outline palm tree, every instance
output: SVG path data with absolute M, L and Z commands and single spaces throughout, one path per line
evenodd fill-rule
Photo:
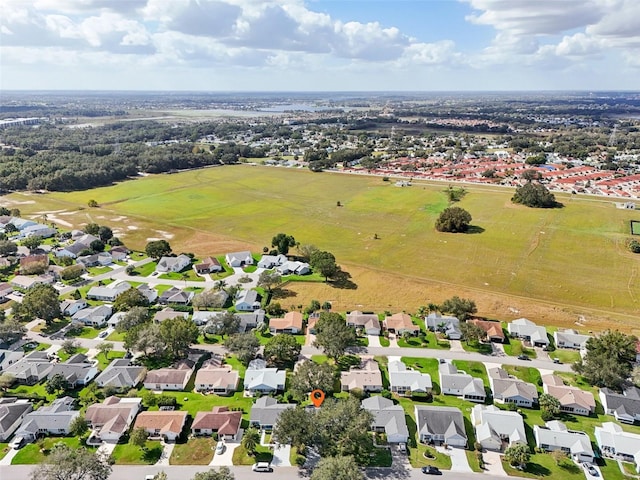
M 260 435 L 258 431 L 254 428 L 250 428 L 245 431 L 241 441 L 241 445 L 247 452 L 250 456 L 254 456 L 258 445 L 260 441 Z
M 216 282 L 215 281 L 214 288 L 219 291 L 224 289 L 227 285 L 226 281 L 224 280 L 220 280 Z
M 422 305 L 417 309 L 416 316 L 423 318 L 428 315 L 429 310 L 427 306 Z

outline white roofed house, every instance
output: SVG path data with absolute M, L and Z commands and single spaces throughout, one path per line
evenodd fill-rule
M 399 405 L 395 405 L 392 400 L 376 395 L 363 400 L 362 407 L 373 415 L 372 430 L 381 433 L 385 433 L 387 437 L 387 441 L 391 443 L 406 443 L 409 437 L 409 433 L 406 421 L 404 409 Z
M 458 317 L 448 316 L 444 316 L 437 312 L 435 313 L 431 313 L 426 317 L 425 322 L 428 329 L 435 332 L 440 332 L 446 335 L 449 340 L 459 340 L 463 337 L 459 325 L 460 323 Z
M 476 432 L 476 439 L 485 449 L 501 451 L 505 448 L 519 444 L 526 445 L 527 443 L 526 433 L 522 417 L 519 413 L 510 411 L 503 411 L 494 406 L 477 405 L 472 408 L 471 420 Z
M 225 365 L 205 364 L 197 371 L 195 381 L 195 390 L 201 392 L 211 392 L 218 395 L 229 395 L 236 391 L 239 383 L 239 373 L 231 368 L 229 365 Z
M 545 427 L 537 425 L 533 427 L 536 446 L 548 452 L 556 450 L 561 450 L 571 457 L 574 461 L 581 462 L 594 462 L 594 453 L 589 436 L 585 432 L 579 431 L 568 430 L 565 424 L 559 421 L 546 422 Z
M 0 442 L 7 442 L 13 433 L 20 425 L 26 415 L 32 411 L 32 404 L 26 399 L 7 398 L 0 398 Z
M 413 393 L 426 393 L 432 391 L 432 381 L 429 374 L 420 372 L 409 368 L 400 360 L 393 360 L 389 359 L 388 366 L 388 370 L 390 387 L 390 391 L 402 395 L 410 395 Z
M 182 254 L 175 257 L 162 257 L 158 262 L 156 268 L 156 272 L 172 272 L 174 273 L 179 272 L 191 265 L 191 258 L 186 255 Z
M 80 414 L 80 410 L 73 410 L 74 398 L 68 397 L 57 398 L 48 406 L 43 406 L 25 416 L 20 426 L 16 432 L 15 436 L 23 438 L 26 442 L 31 442 L 36 441 L 37 437 L 49 434 L 54 435 L 68 435 L 70 432 L 70 426 L 73 420 Z
M 11 375 L 17 383 L 27 385 L 34 385 L 47 377 L 53 366 L 45 351 L 32 351 L 27 355 L 4 367 L 3 373 Z
M 133 287 L 128 282 L 121 282 L 115 285 L 105 287 L 99 286 L 91 287 L 87 293 L 86 298 L 89 299 L 107 302 L 114 302 L 118 295 L 128 290 Z
M 92 327 L 101 327 L 107 324 L 107 321 L 110 317 L 112 313 L 112 305 L 100 305 L 93 307 L 85 308 L 75 313 L 72 317 L 72 323 L 81 324 Z
M 545 327 L 537 325 L 524 317 L 519 319 L 515 320 L 508 324 L 508 331 L 511 336 L 518 338 L 530 343 L 532 346 L 545 347 L 549 345 L 549 341 Z
M 236 294 L 235 308 L 239 311 L 253 311 L 257 310 L 261 308 L 260 297 L 256 290 L 241 290 Z
M 145 283 L 144 283 L 136 287 L 138 291 L 143 294 L 150 304 L 154 303 L 158 298 L 158 293 L 156 289 L 152 287 Z
M 261 258 L 257 265 L 260 268 L 268 269 L 272 269 L 275 267 L 282 265 L 288 261 L 287 257 L 281 254 L 277 255 L 268 255 L 264 254 Z
M 281 275 L 305 275 L 311 272 L 310 266 L 308 263 L 297 261 L 288 261 L 276 267 L 276 271 Z
M 192 300 L 194 296 L 194 292 L 181 290 L 180 288 L 174 286 L 164 291 L 158 298 L 158 303 L 165 305 L 165 304 L 169 304 L 188 305 Z
M 493 395 L 494 401 L 501 403 L 512 403 L 516 405 L 531 408 L 538 402 L 538 392 L 536 386 L 509 375 L 504 369 L 497 367 L 488 369 L 489 381 Z
M 61 301 L 60 306 L 60 310 L 63 315 L 67 315 L 71 316 L 83 309 L 87 307 L 87 302 L 83 299 L 76 299 L 78 300 L 71 299 Z
M 459 372 L 456 366 L 451 363 L 441 363 L 439 367 L 440 387 L 443 394 L 459 396 L 466 400 L 480 403 L 484 403 L 486 396 L 483 382 L 480 378 L 475 378 L 465 372 Z
M 126 390 L 134 387 L 141 382 L 145 375 L 146 371 L 144 367 L 132 365 L 130 359 L 114 359 L 100 375 L 95 379 L 96 383 L 99 387 L 111 386 L 121 390 Z
M 632 424 L 637 421 L 640 421 L 640 389 L 634 386 L 630 386 L 621 393 L 616 392 L 608 388 L 601 388 L 599 394 L 605 413 L 614 416 L 619 421 L 623 423 Z
M 243 251 L 241 252 L 235 252 L 226 254 L 225 258 L 228 265 L 233 268 L 243 267 L 249 265 L 253 265 L 254 261 L 250 251 Z
M 254 396 L 259 395 L 273 393 L 280 391 L 284 391 L 286 379 L 286 371 L 275 368 L 268 368 L 266 362 L 260 359 L 256 359 L 249 363 L 248 367 L 245 373 L 244 384 L 245 391 Z
M 596 426 L 594 430 L 594 434 L 598 446 L 603 456 L 627 462 L 633 462 L 636 473 L 640 473 L 640 435 L 626 432 L 620 426 L 612 422 L 605 422 L 600 426 Z
M 573 349 L 582 350 L 586 348 L 586 344 L 589 339 L 592 338 L 590 335 L 586 335 L 580 334 L 576 331 L 571 329 L 567 329 L 562 331 L 558 330 L 553 333 L 556 348 L 569 348 Z

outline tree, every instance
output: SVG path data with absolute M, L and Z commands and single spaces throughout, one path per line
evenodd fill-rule
M 12 318 L 4 319 L 4 311 L 1 311 L 0 317 L 0 344 L 5 343 L 10 344 L 14 342 L 22 337 L 26 331 L 25 327 L 16 318 Z
M 74 354 L 79 347 L 80 345 L 79 341 L 74 339 L 65 339 L 62 343 L 61 347 L 64 352 L 70 355 Z
M 18 248 L 16 244 L 8 240 L 0 240 L 0 256 L 4 256 L 13 255 L 17 252 L 17 248 Z
M 512 202 L 535 208 L 555 208 L 561 206 L 556 200 L 554 195 L 543 185 L 539 183 L 528 182 L 517 188 L 515 193 L 511 200 Z
M 58 293 L 52 285 L 46 284 L 38 284 L 29 289 L 23 298 L 22 307 L 23 305 L 23 311 L 29 319 L 41 318 L 49 325 L 54 319 L 61 317 L 61 313 L 58 298 Z
M 512 466 L 516 467 L 521 470 L 524 470 L 530 458 L 530 453 L 528 445 L 524 444 L 517 444 L 507 448 L 504 453 L 504 457 L 507 462 Z
M 296 242 L 293 236 L 282 233 L 278 233 L 277 235 L 273 237 L 271 242 L 271 246 L 277 248 L 279 254 L 286 255 L 288 254 L 290 248 L 296 246 Z
M 219 334 L 224 338 L 225 335 L 230 335 L 238 332 L 241 322 L 240 317 L 234 313 L 226 310 L 222 315 L 216 315 L 211 317 L 205 326 L 204 331 L 207 334 Z
M 148 298 L 139 290 L 135 288 L 130 288 L 119 294 L 116 298 L 113 305 L 116 311 L 127 311 L 134 307 L 147 307 L 149 304 Z
M 180 317 L 164 320 L 160 325 L 160 335 L 166 346 L 174 358 L 183 358 L 186 354 L 188 349 L 191 344 L 196 343 L 199 335 L 199 329 L 192 320 Z
M 65 377 L 61 374 L 56 374 L 50 377 L 49 377 L 45 384 L 45 389 L 48 394 L 52 394 L 60 392 L 65 392 L 71 387 Z
M 468 229 L 472 218 L 469 212 L 459 207 L 448 207 L 441 213 L 436 222 L 435 227 L 439 232 L 457 233 L 466 232 Z
M 102 242 L 107 243 L 113 236 L 113 232 L 111 228 L 107 226 L 100 226 L 98 230 L 98 236 Z
M 635 361 L 637 337 L 633 335 L 627 335 L 618 331 L 609 330 L 599 335 L 591 338 L 586 343 L 586 353 L 584 357 L 573 365 L 573 369 L 580 374 L 592 385 L 620 390 L 632 371 L 632 366 Z
M 471 343 L 477 344 L 485 337 L 486 333 L 482 328 L 477 325 L 473 323 L 465 322 L 461 322 L 459 326 L 463 338 L 468 345 Z
M 153 480 L 168 480 L 168 478 L 166 472 L 162 471 L 160 471 L 154 475 Z
M 7 373 L 4 373 L 0 374 L 0 389 L 4 392 L 14 384 L 15 378 L 12 374 Z
M 105 248 L 105 244 L 102 240 L 98 239 L 97 239 L 93 241 L 92 241 L 89 246 L 91 251 L 95 253 L 102 252 L 103 252 Z
M 94 208 L 98 207 L 98 202 L 94 199 L 90 199 L 87 204 L 89 208 Z
M 244 333 L 237 333 L 230 336 L 225 340 L 224 345 L 228 350 L 235 354 L 239 361 L 245 365 L 255 358 L 260 346 L 260 343 L 257 337 L 251 332 Z
M 136 446 L 140 448 L 144 451 L 146 450 L 146 443 L 149 436 L 148 432 L 142 427 L 138 427 L 133 429 L 130 434 L 129 441 L 130 444 Z
M 550 452 L 551 457 L 553 458 L 555 462 L 558 466 L 564 463 L 568 458 L 568 454 L 560 449 L 558 449 Z
M 219 308 L 223 307 L 224 294 L 220 294 L 220 290 L 208 290 L 195 295 L 192 301 L 193 306 L 197 309 L 214 307 L 215 308 Z
M 309 244 L 302 244 L 297 246 L 297 250 L 299 254 L 304 260 L 309 261 L 311 257 L 312 254 L 318 251 L 318 249 L 315 245 Z
M 84 229 L 83 229 L 86 234 L 91 234 L 89 235 L 97 236 L 99 231 L 99 225 L 95 223 L 90 223 L 86 225 Z
M 470 299 L 466 299 L 455 296 L 450 299 L 445 300 L 439 307 L 441 312 L 455 316 L 461 321 L 465 321 L 473 314 L 477 312 L 477 308 L 475 302 Z
M 351 327 L 347 326 L 341 315 L 337 313 L 326 312 L 322 312 L 316 326 L 316 339 L 313 345 L 323 349 L 328 356 L 335 359 L 344 354 L 347 348 L 356 343 L 356 336 L 355 332 Z
M 97 349 L 100 353 L 104 355 L 106 361 L 107 359 L 108 361 L 108 353 L 114 349 L 114 344 L 110 342 L 102 342 L 97 345 Z
M 234 480 L 235 477 L 229 468 L 225 466 L 215 469 L 211 469 L 207 471 L 203 472 L 197 472 L 193 478 L 193 480 Z
M 121 319 L 116 326 L 116 330 L 119 332 L 126 332 L 139 325 L 149 322 L 151 318 L 149 311 L 146 307 L 132 307 Z
M 72 436 L 81 437 L 88 432 L 88 424 L 86 420 L 82 415 L 78 415 L 78 416 L 74 418 L 71 422 L 69 426 L 69 430 Z
M 312 361 L 304 361 L 291 376 L 290 387 L 291 392 L 297 400 L 302 401 L 312 391 L 317 389 L 323 391 L 327 397 L 334 393 L 334 389 L 336 374 L 333 366 L 328 363 L 317 364 Z
M 560 412 L 560 403 L 558 399 L 546 393 L 542 393 L 538 400 L 541 412 L 541 416 L 544 421 L 549 421 L 556 417 Z
M 261 272 L 258 279 L 257 285 L 265 288 L 270 294 L 273 287 L 279 285 L 282 279 L 280 274 L 274 271 L 264 270 L 266 271 Z
M 84 447 L 78 448 L 72 448 L 61 442 L 54 445 L 50 453 L 46 459 L 46 463 L 39 464 L 31 473 L 30 480 L 107 480 L 112 471 L 112 468 L 106 459 L 101 455 L 87 451 Z
M 251 427 L 246 430 L 243 435 L 241 442 L 242 447 L 244 447 L 247 452 L 250 456 L 255 456 L 256 449 L 260 442 L 260 434 L 255 428 Z
M 22 241 L 22 245 L 26 247 L 31 251 L 35 250 L 41 245 L 43 240 L 41 236 L 33 235 L 35 236 L 30 236 L 26 238 Z
M 321 458 L 311 475 L 310 480 L 364 480 L 365 476 L 352 456 L 338 456 L 334 457 Z
M 85 267 L 81 264 L 76 264 L 67 267 L 59 273 L 62 280 L 68 281 L 72 281 L 80 278 L 85 271 Z
M 157 240 L 148 242 L 145 248 L 145 253 L 150 257 L 157 261 L 162 257 L 170 254 L 172 250 L 169 244 L 166 240 Z
M 281 334 L 270 338 L 264 348 L 264 357 L 269 361 L 279 366 L 287 364 L 293 364 L 299 356 L 301 349 L 301 345 L 296 340 L 294 336 L 286 334 Z
M 319 250 L 312 253 L 310 258 L 309 263 L 314 270 L 318 271 L 321 275 L 325 277 L 325 281 L 334 276 L 338 273 L 339 269 L 338 265 L 336 263 L 335 256 L 329 252 L 325 251 L 319 251 Z

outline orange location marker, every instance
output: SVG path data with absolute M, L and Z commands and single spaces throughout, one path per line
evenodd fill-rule
M 321 390 L 317 389 L 312 391 L 310 395 L 313 405 L 317 408 L 319 408 L 323 402 L 325 398 L 325 393 Z

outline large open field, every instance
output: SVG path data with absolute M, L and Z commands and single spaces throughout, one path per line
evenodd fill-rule
M 503 319 L 525 316 L 548 324 L 573 325 L 584 314 L 584 329 L 613 326 L 633 330 L 640 298 L 639 259 L 625 249 L 631 219 L 640 217 L 640 213 L 618 209 L 610 201 L 576 196 L 559 196 L 566 208 L 550 210 L 531 209 L 510 204 L 511 189 L 472 187 L 459 205 L 468 210 L 481 233 L 447 234 L 436 232 L 433 227 L 436 216 L 447 206 L 442 185 L 419 184 L 401 189 L 377 177 L 354 176 L 244 165 L 191 171 L 178 174 L 153 176 L 85 192 L 42 194 L 16 194 L 0 199 L 1 204 L 15 203 L 27 217 L 48 213 L 48 219 L 78 226 L 89 221 L 111 225 L 129 246 L 143 248 L 149 238 L 168 238 L 175 251 L 192 251 L 199 254 L 216 254 L 243 248 L 262 249 L 276 232 L 286 232 L 302 243 L 312 243 L 335 254 L 339 264 L 352 274 L 357 289 L 341 290 L 318 284 L 291 284 L 286 287 L 293 296 L 282 300 L 283 305 L 306 304 L 311 298 L 333 301 L 336 309 L 350 309 L 359 306 L 380 310 L 414 310 L 418 305 L 440 301 L 455 294 L 475 298 L 481 314 Z M 93 198 L 102 206 L 90 210 L 86 203 Z

